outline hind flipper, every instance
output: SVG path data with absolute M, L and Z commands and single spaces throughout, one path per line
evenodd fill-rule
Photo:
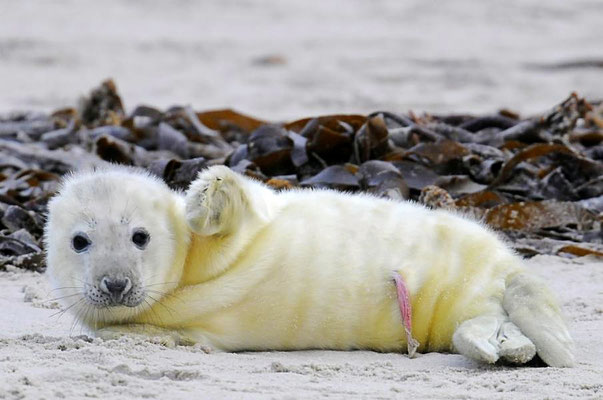
M 493 364 L 499 359 L 498 350 L 497 334 L 500 327 L 500 322 L 498 317 L 492 316 L 480 316 L 475 318 L 465 321 L 457 328 L 453 336 L 453 343 L 457 352 L 475 360 Z
M 494 316 L 484 315 L 465 321 L 458 327 L 453 336 L 453 344 L 458 352 L 470 358 L 487 363 L 494 363 L 500 359 L 516 364 L 523 364 L 531 360 L 536 353 L 535 345 L 510 321 L 506 315 Z
M 574 365 L 573 342 L 561 314 L 560 309 L 549 289 L 539 280 L 527 274 L 518 274 L 508 281 L 503 301 L 503 307 L 508 314 L 510 319 L 520 330 L 526 336 L 535 344 L 538 355 L 547 365 L 555 367 L 568 367 Z
M 510 321 L 505 321 L 500 328 L 497 337 L 497 341 L 499 345 L 499 356 L 505 361 L 516 364 L 524 364 L 531 360 L 536 355 L 536 348 L 532 341 L 524 335 L 522 333 L 518 327 Z

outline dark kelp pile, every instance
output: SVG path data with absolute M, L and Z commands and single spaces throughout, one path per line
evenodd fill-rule
M 113 81 L 106 81 L 81 102 L 78 108 L 63 109 L 50 114 L 19 113 L 0 118 L 0 269 L 10 265 L 29 269 L 44 270 L 42 234 L 47 201 L 56 190 L 61 177 L 69 171 L 96 166 L 109 162 L 143 167 L 164 179 L 174 189 L 185 189 L 201 169 L 217 164 L 225 164 L 237 171 L 260 180 L 281 191 L 296 187 L 331 188 L 351 192 L 364 191 L 396 200 L 408 199 L 473 215 L 508 236 L 518 251 L 527 256 L 546 254 L 603 256 L 603 104 L 587 102 L 574 94 L 545 114 L 524 120 L 510 110 L 484 116 L 462 115 L 406 115 L 383 111 L 365 115 L 333 115 L 302 119 L 286 123 L 269 123 L 229 110 L 196 112 L 189 107 L 173 107 L 165 111 L 148 106 L 140 106 L 126 113 Z

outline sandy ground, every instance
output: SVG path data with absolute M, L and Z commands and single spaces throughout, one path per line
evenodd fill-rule
M 589 98 L 603 98 L 603 69 L 595 63 L 603 61 L 603 2 L 599 0 L 499 0 L 485 1 L 465 0 L 445 1 L 423 0 L 238 0 L 202 1 L 58 0 L 0 0 L 0 112 L 16 109 L 50 109 L 70 105 L 106 77 L 114 77 L 129 109 L 142 102 L 166 108 L 176 102 L 200 109 L 231 107 L 268 119 L 289 119 L 334 112 L 371 112 L 383 108 L 391 111 L 490 112 L 506 106 L 527 113 L 541 112 L 558 103 L 574 90 Z
M 385 354 L 361 351 L 350 352 L 314 351 L 293 352 L 223 353 L 207 354 L 203 349 L 195 347 L 165 348 L 158 344 L 127 339 L 108 341 L 87 338 L 79 326 L 74 326 L 70 315 L 57 316 L 57 306 L 48 290 L 44 275 L 20 271 L 0 273 L 0 399 L 120 398 L 129 399 L 155 398 L 160 399 L 220 398 L 246 399 L 349 398 L 476 399 L 602 399 L 603 392 L 603 261 L 594 259 L 570 260 L 540 255 L 528 262 L 528 268 L 547 280 L 561 300 L 577 345 L 577 367 L 569 369 L 541 368 L 517 368 L 479 365 L 459 355 L 428 353 L 411 360 L 400 354 Z

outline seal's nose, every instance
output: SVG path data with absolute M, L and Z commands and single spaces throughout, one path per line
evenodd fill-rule
M 101 290 L 108 294 L 112 295 L 115 298 L 121 299 L 124 295 L 128 293 L 132 287 L 131 282 L 129 278 L 111 278 L 106 276 L 102 278 L 100 286 Z

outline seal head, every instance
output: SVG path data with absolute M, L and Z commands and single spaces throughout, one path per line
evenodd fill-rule
M 163 182 L 142 171 L 121 167 L 114 167 L 106 170 L 73 175 L 65 180 L 58 194 L 49 202 L 49 216 L 45 234 L 49 273 L 57 290 L 66 297 L 65 305 L 71 305 L 80 318 L 86 319 L 81 315 L 94 309 L 94 321 L 124 320 L 150 306 L 176 285 L 180 277 L 186 249 L 182 249 L 188 242 L 186 228 L 180 223 L 184 205 L 178 195 L 170 190 Z M 181 259 L 180 266 L 173 264 Z

